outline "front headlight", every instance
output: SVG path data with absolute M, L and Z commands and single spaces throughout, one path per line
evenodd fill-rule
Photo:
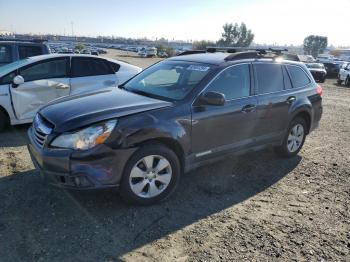
M 86 150 L 91 148 L 99 144 L 102 144 L 110 135 L 117 123 L 117 120 L 112 120 L 100 123 L 99 123 L 78 131 L 73 133 L 63 134 L 54 139 L 50 146 L 54 147 L 65 148 L 71 149 L 82 150 Z

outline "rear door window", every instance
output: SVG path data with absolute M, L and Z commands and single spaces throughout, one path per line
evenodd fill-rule
M 63 57 L 63 58 L 52 59 L 48 61 L 46 60 L 42 62 L 29 66 L 19 70 L 19 74 L 24 78 L 25 82 L 43 79 L 62 78 L 67 77 L 67 59 Z
M 305 72 L 298 66 L 287 65 L 288 70 L 291 76 L 291 79 L 294 87 L 297 88 L 302 87 L 308 85 L 311 81 Z
M 0 65 L 3 64 L 12 62 L 11 46 L 7 45 L 0 45 Z
M 19 58 L 21 59 L 33 56 L 42 55 L 43 53 L 42 47 L 41 46 L 29 45 L 20 45 L 18 46 Z
M 281 91 L 283 90 L 284 82 L 282 68 L 282 66 L 278 64 L 256 63 L 258 64 L 254 64 L 256 81 L 258 92 L 258 94 L 264 94 L 276 92 Z
M 72 77 L 81 77 L 94 76 L 101 75 L 114 74 L 114 72 L 111 66 L 105 60 L 92 58 L 80 57 L 82 58 L 73 58 L 72 61 Z

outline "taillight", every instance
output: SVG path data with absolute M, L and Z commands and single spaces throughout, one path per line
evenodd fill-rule
M 322 97 L 323 95 L 323 91 L 322 87 L 318 85 L 316 89 L 316 93 Z

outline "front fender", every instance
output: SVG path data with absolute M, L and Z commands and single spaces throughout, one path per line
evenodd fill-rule
M 119 120 L 117 129 L 113 133 L 110 140 L 113 141 L 113 147 L 122 148 L 127 148 L 134 147 L 146 141 L 158 139 L 171 139 L 180 145 L 185 154 L 190 151 L 191 139 L 191 115 L 185 108 L 177 107 L 179 108 L 174 107 L 170 108 L 166 108 L 150 111 L 140 114 L 124 117 Z

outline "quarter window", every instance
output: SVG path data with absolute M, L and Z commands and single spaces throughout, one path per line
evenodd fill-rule
M 208 87 L 205 91 L 213 91 L 221 93 L 225 95 L 226 100 L 230 100 L 235 99 L 246 97 L 250 95 L 250 79 L 249 64 L 242 64 L 244 65 L 239 65 L 231 67 L 225 70 L 221 73 L 214 80 Z
M 6 75 L 0 79 L 0 84 L 11 84 L 13 80 L 13 79 L 16 75 L 16 71 L 12 72 Z
M 110 66 L 107 62 L 101 59 L 87 58 L 73 58 L 72 63 L 72 76 L 75 77 L 81 77 L 92 76 L 101 75 L 114 74 L 114 72 Z
M 116 63 L 112 62 L 108 62 L 109 64 L 112 68 L 114 72 L 118 72 L 120 68 L 120 65 Z
M 302 87 L 307 85 L 311 82 L 306 73 L 300 68 L 301 67 L 288 65 L 287 67 L 289 72 L 290 73 L 293 85 L 295 88 Z
M 56 59 L 38 63 L 34 65 L 21 69 L 19 74 L 23 77 L 26 82 L 28 81 L 32 81 L 41 79 L 45 79 L 60 78 L 67 77 L 67 62 L 66 58 L 59 58 L 61 59 Z
M 42 47 L 40 46 L 30 46 L 20 45 L 19 47 L 18 45 L 19 58 L 21 59 L 33 56 L 41 55 L 43 54 Z
M 284 86 L 283 78 L 282 69 L 281 65 L 277 64 L 260 64 L 260 63 L 254 65 L 256 74 L 256 79 L 258 91 L 259 94 L 263 94 L 281 91 L 283 90 L 283 84 Z
M 284 85 L 285 89 L 287 90 L 292 88 L 292 84 L 291 83 L 290 78 L 287 71 L 285 67 L 283 67 L 283 71 Z

